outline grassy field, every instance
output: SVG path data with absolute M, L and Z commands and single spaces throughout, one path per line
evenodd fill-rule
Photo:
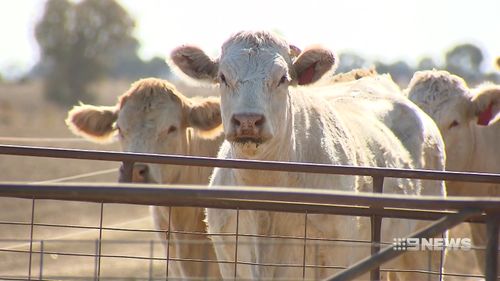
M 92 280 L 96 271 L 95 263 L 96 241 L 99 237 L 99 230 L 80 227 L 99 227 L 101 204 L 39 200 L 34 201 L 34 222 L 41 225 L 33 227 L 33 252 L 30 269 L 29 241 L 31 233 L 30 223 L 33 204 L 33 200 L 0 198 L 0 280 L 11 278 L 27 278 L 30 273 L 33 278 L 48 278 L 62 280 L 64 276 L 71 276 L 69 280 Z M 0 143 L 68 148 L 114 150 L 120 150 L 117 144 L 96 145 L 82 140 L 76 140 L 63 123 L 69 109 L 56 106 L 45 101 L 41 92 L 41 85 L 38 81 L 21 84 L 0 84 Z M 11 156 L 0 155 L 0 181 L 25 182 L 44 182 L 82 174 L 115 169 L 107 174 L 82 178 L 69 181 L 78 182 L 116 182 L 118 163 L 99 161 L 73 160 Z M 150 232 L 108 231 L 103 232 L 102 253 L 116 256 L 124 255 L 163 257 L 163 250 L 159 243 L 150 244 L 151 239 L 158 241 L 156 235 Z M 100 271 L 101 277 L 114 277 L 120 280 L 147 280 L 150 276 L 157 277 L 164 276 L 165 263 L 160 261 L 151 262 L 145 259 L 102 258 Z M 139 206 L 108 204 L 104 206 L 103 226 L 108 227 L 130 229 L 152 229 L 152 223 L 147 206 Z M 129 87 L 129 82 L 115 81 L 99 85 L 98 104 L 111 105 L 115 103 L 117 97 Z M 478 273 L 471 253 L 456 252 L 450 257 L 455 261 L 453 271 L 467 273 Z M 455 237 L 468 237 L 468 225 L 463 225 L 455 229 Z M 451 280 L 466 280 L 455 278 Z M 61 138 L 65 140 L 54 141 Z

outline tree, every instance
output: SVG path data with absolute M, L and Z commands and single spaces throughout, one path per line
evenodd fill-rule
M 452 49 L 446 53 L 445 58 L 446 69 L 450 72 L 460 76 L 472 84 L 476 84 L 483 80 L 483 74 L 480 68 L 484 58 L 483 54 L 481 49 L 476 46 L 472 44 L 462 44 L 456 46 Z
M 398 61 L 392 64 L 388 64 L 381 62 L 375 62 L 376 69 L 378 73 L 389 73 L 395 82 L 400 86 L 405 87 L 409 82 L 414 72 L 414 69 L 408 65 L 405 61 Z
M 351 70 L 360 68 L 367 67 L 367 63 L 365 59 L 359 55 L 355 53 L 349 52 L 344 52 L 340 54 L 339 59 L 339 66 L 336 72 L 340 73 L 345 72 L 351 71 Z
M 52 100 L 59 101 L 64 103 L 70 95 L 70 88 L 68 84 L 64 82 L 67 77 L 68 65 L 71 55 L 71 49 L 69 45 L 71 38 L 70 23 L 72 20 L 73 4 L 66 0 L 48 0 L 45 6 L 45 12 L 41 20 L 37 25 L 35 29 L 35 36 L 41 50 L 41 54 L 42 62 L 39 68 L 43 70 L 45 77 L 45 93 L 48 98 Z
M 137 40 L 131 35 L 135 24 L 133 20 L 122 7 L 113 0 L 84 0 L 75 5 L 66 0 L 50 0 L 46 3 L 44 15 L 36 27 L 35 34 L 41 50 L 41 63 L 45 70 L 45 94 L 51 100 L 65 105 L 72 104 L 80 100 L 91 103 L 93 97 L 89 85 L 99 79 L 111 69 L 118 53 L 125 48 L 130 48 L 132 41 L 137 45 Z M 136 54 L 137 48 L 132 49 Z
M 418 62 L 417 69 L 418 70 L 428 70 L 437 69 L 439 68 L 435 62 L 431 57 L 424 57 Z

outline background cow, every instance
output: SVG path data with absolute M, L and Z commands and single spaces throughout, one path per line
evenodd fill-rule
M 464 80 L 445 71 L 434 71 L 423 71 L 415 73 L 408 87 L 405 91 L 409 98 L 433 118 L 438 126 L 445 142 L 447 158 L 446 164 L 447 170 L 460 171 L 500 173 L 500 85 L 484 84 L 475 89 L 469 89 Z M 447 186 L 449 195 L 462 196 L 500 196 L 500 185 L 448 181 Z M 484 225 L 473 224 L 471 227 L 473 243 L 484 247 L 486 243 L 486 229 Z M 476 251 L 480 268 L 484 271 L 484 251 Z
M 182 46 L 172 52 L 172 62 L 186 74 L 196 79 L 207 80 L 219 84 L 221 95 L 221 109 L 226 141 L 222 145 L 219 157 L 367 166 L 444 169 L 444 147 L 438 130 L 430 119 L 414 105 L 397 94 L 375 95 L 371 92 L 385 87 L 369 86 L 379 78 L 368 77 L 357 80 L 346 86 L 342 83 L 315 87 L 299 86 L 313 83 L 335 67 L 336 58 L 330 51 L 320 47 L 312 47 L 295 56 L 294 51 L 287 42 L 267 32 L 240 32 L 224 43 L 220 57 L 215 61 L 195 46 Z M 276 239 L 261 236 L 303 236 L 305 218 L 301 215 L 274 212 L 240 211 L 238 231 L 243 234 L 260 235 L 259 238 L 239 236 L 238 261 L 268 264 L 264 266 L 239 264 L 236 276 L 253 280 L 271 280 L 301 276 L 303 269 L 284 266 L 277 267 L 270 264 L 302 264 L 304 257 L 306 263 L 322 266 L 316 278 L 328 275 L 328 266 L 346 266 L 369 254 L 369 247 L 345 246 L 330 242 L 318 247 L 294 243 L 278 243 Z M 224 169 L 215 168 L 210 185 L 240 185 L 337 189 L 347 191 L 371 191 L 371 180 L 364 177 Z M 369 222 L 355 217 L 316 215 L 307 215 L 307 237 L 325 238 L 366 239 L 369 233 Z M 383 192 L 418 195 L 422 193 L 444 195 L 444 185 L 438 182 L 424 188 L 415 180 L 387 179 Z M 236 211 L 208 209 L 207 218 L 210 233 L 233 233 L 236 229 Z M 413 221 L 384 220 L 384 238 L 401 237 L 415 230 L 418 224 Z M 225 260 L 235 260 L 235 238 L 231 236 L 214 236 L 217 258 Z M 400 268 L 427 268 L 428 261 L 421 253 L 414 252 L 407 254 L 394 265 Z M 233 279 L 235 266 L 221 264 L 221 272 L 224 278 Z M 394 273 L 399 279 L 416 280 L 423 277 L 415 273 Z M 439 270 L 439 252 L 432 257 L 434 270 Z M 336 87 L 342 88 L 344 95 L 339 94 Z M 313 277 L 309 269 L 306 276 Z M 435 159 L 428 162 L 422 159 Z
M 223 139 L 221 132 L 220 100 L 214 97 L 200 98 L 188 98 L 179 92 L 168 81 L 150 78 L 136 81 L 128 91 L 121 96 L 116 106 L 102 106 L 82 105 L 76 106 L 69 112 L 66 122 L 72 132 L 95 142 L 113 141 L 113 135 L 118 135 L 123 150 L 133 152 L 175 154 L 205 156 L 215 156 Z M 204 221 L 204 212 L 202 208 L 175 207 L 171 208 L 153 206 L 152 211 L 155 227 L 159 230 L 167 230 L 170 215 L 170 228 L 175 231 L 197 232 L 201 234 L 193 235 L 172 233 L 170 257 L 215 260 L 215 255 L 211 241 L 206 235 L 206 225 Z M 133 182 L 152 182 L 174 184 L 207 184 L 212 168 L 189 166 L 146 164 L 138 164 L 133 167 Z M 181 261 L 183 262 L 172 262 L 172 276 L 181 277 L 202 277 L 219 278 L 218 264 Z M 187 244 L 184 240 L 194 240 Z M 166 238 L 163 233 L 162 239 Z

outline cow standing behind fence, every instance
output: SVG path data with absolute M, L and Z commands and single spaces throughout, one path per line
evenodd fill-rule
M 331 94 L 331 90 L 342 85 L 316 87 L 300 86 L 310 84 L 321 77 L 337 63 L 335 57 L 330 51 L 320 47 L 312 47 L 295 57 L 288 43 L 267 32 L 241 32 L 231 37 L 223 46 L 219 60 L 213 60 L 196 47 L 182 46 L 172 52 L 172 60 L 185 74 L 197 79 L 205 79 L 219 84 L 221 95 L 221 108 L 226 140 L 222 146 L 218 157 L 321 163 L 366 166 L 436 169 L 444 169 L 444 147 L 438 130 L 424 113 L 403 98 L 391 98 L 400 95 L 380 95 L 378 101 L 370 101 L 370 83 L 377 83 L 377 79 L 366 77 L 352 83 L 344 99 L 339 99 L 339 93 Z M 298 246 L 266 242 L 264 238 L 240 238 L 242 245 L 236 246 L 234 237 L 218 236 L 213 238 L 218 259 L 244 261 L 248 265 L 221 265 L 221 273 L 227 281 L 235 276 L 255 280 L 276 280 L 280 278 L 295 280 L 302 274 L 296 268 L 271 266 L 277 264 L 313 264 L 321 266 L 319 277 L 327 277 L 329 265 L 346 266 L 369 254 L 369 248 L 343 247 L 322 247 L 315 251 L 302 245 Z M 290 214 L 250 211 L 239 211 L 239 218 L 235 211 L 207 209 L 207 219 L 210 232 L 233 232 L 237 226 L 240 233 L 258 235 L 302 236 L 306 225 L 308 237 L 365 238 L 369 235 L 369 222 L 353 217 L 315 215 L 303 216 Z M 371 181 L 365 177 L 351 176 L 300 174 L 294 173 L 239 170 L 215 168 L 211 185 L 247 185 L 337 189 L 357 192 L 371 190 Z M 412 180 L 387 179 L 383 192 L 413 195 L 424 194 L 444 195 L 444 185 L 440 182 L 423 186 Z M 403 236 L 415 230 L 420 224 L 413 221 L 385 220 L 383 236 L 387 239 Z M 395 267 L 406 269 L 427 269 L 427 253 L 406 253 L 394 263 Z M 419 273 L 392 273 L 400 279 L 415 280 L 419 278 Z M 439 270 L 439 252 L 432 254 L 432 270 Z M 313 277 L 304 271 L 307 279 Z M 348 96 L 357 92 L 359 96 Z
M 221 132 L 220 101 L 216 97 L 189 98 L 177 91 L 174 86 L 163 80 L 151 78 L 136 81 L 127 92 L 122 95 L 115 106 L 102 106 L 82 105 L 76 106 L 69 112 L 66 122 L 72 132 L 95 142 L 111 141 L 115 135 L 119 134 L 119 140 L 123 150 L 131 152 L 173 154 L 203 156 L 215 156 L 223 139 Z M 212 244 L 207 235 L 203 208 L 175 207 L 163 207 L 153 206 L 152 211 L 155 227 L 159 230 L 166 230 L 190 232 L 198 232 L 194 235 L 175 233 L 170 233 L 170 247 L 169 258 L 216 260 Z M 152 182 L 174 184 L 191 184 L 206 185 L 213 168 L 207 167 L 148 164 L 135 163 L 133 170 L 133 182 Z M 218 265 L 213 263 L 181 261 L 171 262 L 171 277 L 191 278 L 220 278 Z M 162 234 L 162 239 L 169 238 Z
M 474 89 L 469 89 L 463 79 L 444 71 L 434 71 L 423 71 L 415 73 L 408 87 L 405 91 L 409 98 L 419 106 L 434 119 L 440 130 L 446 145 L 447 161 L 446 165 L 447 170 L 456 171 L 483 172 L 500 173 L 500 85 L 486 84 Z M 447 181 L 448 194 L 456 196 L 500 196 L 500 184 L 488 184 Z M 484 247 L 487 241 L 486 226 L 474 223 L 471 227 L 473 242 L 476 246 Z M 475 251 L 479 266 L 483 271 L 485 267 L 484 253 L 480 251 Z

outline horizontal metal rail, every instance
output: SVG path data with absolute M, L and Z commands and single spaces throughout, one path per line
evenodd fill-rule
M 333 174 L 356 175 L 362 176 L 423 179 L 436 180 L 459 181 L 489 183 L 500 183 L 500 174 L 482 173 L 472 173 L 426 170 L 412 170 L 392 168 L 364 167 L 359 167 L 310 163 L 247 160 L 235 159 L 222 159 L 206 157 L 138 153 L 105 151 L 54 148 L 30 146 L 0 145 L 0 154 L 11 155 L 40 157 L 63 158 L 111 161 L 155 163 L 162 164 L 231 168 L 294 172 Z
M 488 197 L 453 197 L 445 198 L 433 196 L 404 196 L 393 194 L 354 193 L 329 190 L 290 188 L 248 187 L 202 187 L 173 185 L 123 184 L 108 183 L 96 184 L 63 183 L 55 184 L 38 184 L 0 183 L 0 196 L 35 199 L 46 199 L 108 203 L 138 204 L 145 205 L 203 207 L 231 209 L 251 209 L 281 211 L 302 212 L 306 210 L 312 213 L 316 211 L 339 214 L 353 215 L 352 209 L 356 215 L 384 215 L 383 211 L 387 209 L 422 210 L 459 210 L 465 208 L 479 208 L 484 211 L 500 211 L 500 198 Z M 394 216 L 401 210 L 394 210 Z M 413 216 L 408 212 L 407 217 Z M 421 215 L 414 218 L 420 219 Z M 361 208 L 355 206 L 365 206 Z

